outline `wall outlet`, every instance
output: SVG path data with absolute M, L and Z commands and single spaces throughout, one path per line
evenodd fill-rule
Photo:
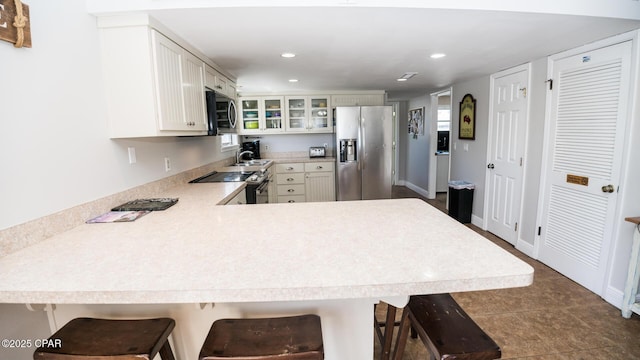
M 465 152 L 468 152 L 469 150 L 469 144 L 465 143 L 463 147 Z
M 264 146 L 265 150 L 265 151 L 269 151 L 270 149 L 270 145 L 266 145 Z
M 134 164 L 137 162 L 136 155 L 136 151 L 134 147 L 128 147 L 128 152 L 129 164 Z
M 164 160 L 165 167 L 165 171 L 167 172 L 171 170 L 171 162 L 169 157 L 165 157 Z
M 324 143 L 323 145 L 326 150 L 328 147 L 328 143 Z

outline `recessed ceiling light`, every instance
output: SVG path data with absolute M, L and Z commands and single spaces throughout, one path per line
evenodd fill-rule
M 442 58 L 446 56 L 446 54 L 440 53 L 435 53 L 429 56 L 432 57 L 430 58 L 437 59 Z
M 399 78 L 395 80 L 399 81 L 397 82 L 403 82 L 408 80 L 403 78 Z
M 294 83 L 298 82 L 298 79 L 289 79 L 288 81 L 292 83 Z
M 293 58 L 297 55 L 296 54 L 288 52 L 286 52 L 281 54 L 281 57 L 286 58 Z

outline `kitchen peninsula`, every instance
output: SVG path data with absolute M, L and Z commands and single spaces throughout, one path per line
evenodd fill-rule
M 178 323 L 171 338 L 179 359 L 195 358 L 212 320 L 223 317 L 315 313 L 321 316 L 327 360 L 373 358 L 373 305 L 381 300 L 403 307 L 411 294 L 452 292 L 527 286 L 533 281 L 533 268 L 426 203 L 415 199 L 224 206 L 216 205 L 241 190 L 243 183 L 180 184 L 157 195 L 163 197 L 179 197 L 179 203 L 164 211 L 151 213 L 131 223 L 85 224 L 0 258 L 0 303 L 55 304 L 55 309 L 48 312 L 52 328 L 57 328 L 76 316 L 129 317 L 172 316 Z

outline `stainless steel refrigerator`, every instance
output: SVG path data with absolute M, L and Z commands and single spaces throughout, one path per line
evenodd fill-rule
M 349 106 L 349 107 L 336 107 L 336 146 L 338 151 L 336 159 L 337 193 L 337 200 L 362 200 L 391 198 L 392 176 L 392 106 Z

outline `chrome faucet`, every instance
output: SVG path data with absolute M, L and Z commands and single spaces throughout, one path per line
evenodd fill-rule
M 240 149 L 237 153 L 236 159 L 236 163 L 240 163 L 241 161 L 241 157 L 245 154 L 253 154 L 253 152 L 248 150 L 246 151 L 242 151 L 241 153 Z

